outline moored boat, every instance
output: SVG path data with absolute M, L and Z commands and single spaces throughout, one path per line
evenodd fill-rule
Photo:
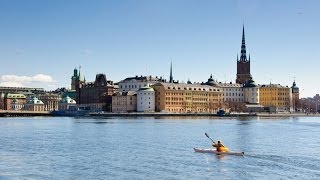
M 218 155 L 233 155 L 240 156 L 244 156 L 244 152 L 219 152 L 214 149 L 210 148 L 211 149 L 207 148 L 208 149 L 202 148 L 194 148 L 195 153 L 196 152 L 205 153 L 212 153 Z

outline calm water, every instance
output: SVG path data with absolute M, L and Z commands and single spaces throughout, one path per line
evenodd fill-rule
M 0 179 L 216 179 L 220 178 L 229 179 L 320 179 L 320 118 L 314 117 L 278 119 L 265 118 L 235 119 L 156 119 L 152 118 L 130 119 L 106 119 L 52 118 L 34 117 L 36 118 L 0 118 Z M 195 153 L 192 147 L 210 147 L 210 140 L 204 135 L 205 131 L 215 140 L 219 139 L 233 151 L 245 151 L 246 157 L 230 156 L 218 156 L 211 154 Z

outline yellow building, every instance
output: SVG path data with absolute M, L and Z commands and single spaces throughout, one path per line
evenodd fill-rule
M 200 112 L 205 113 L 212 112 L 212 113 L 216 112 L 219 108 L 223 107 L 223 93 L 221 88 L 214 87 L 206 85 L 183 84 L 169 83 L 157 83 L 152 86 L 156 92 L 155 95 L 155 107 L 156 111 L 161 112 L 177 112 L 181 113 L 192 112 Z
M 282 86 L 278 84 L 270 84 L 268 85 L 261 85 L 259 88 L 259 98 L 260 104 L 266 107 L 271 107 L 275 108 L 276 111 L 292 111 L 292 91 L 290 87 L 286 86 Z

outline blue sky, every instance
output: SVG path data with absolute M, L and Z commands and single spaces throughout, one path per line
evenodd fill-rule
M 320 92 L 319 74 L 320 60 L 320 10 L 320 1 L 314 0 L 231 0 L 227 1 L 215 0 L 58 0 L 0 0 L 0 58 L 1 62 L 0 85 L 20 85 L 32 87 L 43 87 L 48 90 L 60 87 L 69 87 L 74 68 L 81 65 L 81 70 L 85 75 L 87 81 L 93 81 L 97 73 L 105 73 L 107 78 L 117 82 L 129 76 L 142 75 L 162 76 L 168 79 L 170 63 L 172 60 L 174 79 L 185 81 L 189 79 L 193 82 L 206 81 L 211 74 L 220 82 L 235 82 L 236 72 L 236 57 L 240 52 L 242 29 L 243 22 L 245 24 L 247 51 L 251 56 L 251 73 L 255 81 L 259 84 L 273 83 L 292 86 L 294 77 L 303 97 L 312 96 Z

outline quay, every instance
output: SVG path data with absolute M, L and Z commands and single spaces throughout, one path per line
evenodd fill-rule
M 20 111 L 4 110 L 0 110 L 0 117 L 10 117 L 27 116 L 52 116 L 50 111 Z
M 189 116 L 196 117 L 211 117 L 209 116 L 216 117 L 230 117 L 249 116 L 256 116 L 256 114 L 254 113 L 243 113 L 231 114 L 227 114 L 219 115 L 215 113 L 162 113 L 158 112 L 146 113 L 133 112 L 129 113 L 118 113 L 100 112 L 92 112 L 94 113 L 89 113 L 89 116 L 104 117 L 164 117 L 168 116 L 173 117 L 191 117 Z

